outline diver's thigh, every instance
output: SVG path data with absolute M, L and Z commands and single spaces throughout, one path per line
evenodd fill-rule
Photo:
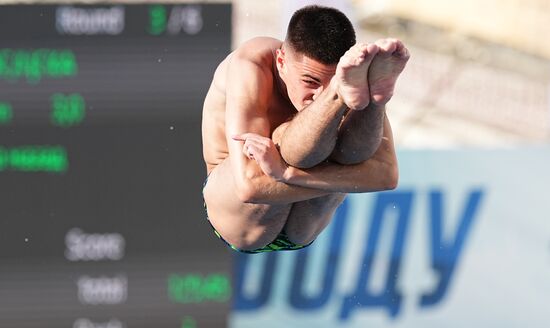
M 288 239 L 292 242 L 299 245 L 304 245 L 308 244 L 316 238 L 330 222 L 336 210 L 346 197 L 346 194 L 340 193 L 336 193 L 305 201 L 294 203 L 287 219 L 284 229 Z
M 243 203 L 236 195 L 234 181 L 229 161 L 228 158 L 211 171 L 203 191 L 209 219 L 212 225 L 227 242 L 240 249 L 247 250 L 260 248 L 272 242 L 281 231 L 289 214 L 292 204 L 280 205 L 255 204 Z

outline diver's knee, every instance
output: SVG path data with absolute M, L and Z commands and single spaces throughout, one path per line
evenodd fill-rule
M 262 248 L 267 245 L 276 238 L 277 233 L 271 233 L 265 232 L 260 234 L 256 233 L 249 233 L 238 236 L 222 236 L 222 238 L 234 248 L 238 250 L 247 251 L 251 251 L 256 250 Z
M 307 245 L 314 241 L 317 237 L 318 233 L 317 229 L 310 228 L 306 229 L 303 228 L 299 230 L 295 229 L 286 229 L 285 227 L 284 233 L 285 231 L 286 238 L 292 243 L 296 245 L 303 246 Z

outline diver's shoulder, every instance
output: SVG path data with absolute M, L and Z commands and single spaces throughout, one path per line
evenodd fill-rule
M 283 42 L 280 40 L 275 38 L 269 37 L 254 37 L 244 42 L 241 46 L 250 47 L 248 46 L 261 47 L 272 49 L 275 48 L 275 49 L 281 46 Z
M 273 59 L 276 49 L 280 48 L 282 44 L 282 41 L 274 38 L 268 37 L 255 37 L 245 42 L 235 49 L 232 55 L 241 58 L 239 59 L 249 60 L 255 62 L 262 62 L 262 63 L 266 61 L 271 62 Z

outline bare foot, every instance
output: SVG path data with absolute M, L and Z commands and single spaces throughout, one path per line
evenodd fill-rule
M 354 110 L 361 110 L 367 107 L 370 101 L 369 85 L 367 77 L 369 66 L 378 51 L 378 46 L 374 44 L 356 44 L 348 50 L 340 60 L 337 66 L 335 76 L 338 82 L 338 93 L 342 98 L 347 107 Z
M 379 46 L 379 51 L 373 60 L 369 68 L 368 77 L 370 88 L 370 93 L 372 102 L 377 105 L 383 105 L 389 101 L 392 97 L 396 81 L 398 77 L 403 70 L 410 56 L 408 51 L 401 41 L 394 39 L 382 39 L 374 43 Z

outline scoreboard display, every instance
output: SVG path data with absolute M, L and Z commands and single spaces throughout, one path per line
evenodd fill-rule
M 1 5 L 0 13 L 0 327 L 62 327 L 85 328 L 160 327 L 223 327 L 227 325 L 231 296 L 231 253 L 214 235 L 206 220 L 201 191 L 206 172 L 202 159 L 201 130 L 202 103 L 217 65 L 231 50 L 231 4 L 155 4 L 47 5 Z

